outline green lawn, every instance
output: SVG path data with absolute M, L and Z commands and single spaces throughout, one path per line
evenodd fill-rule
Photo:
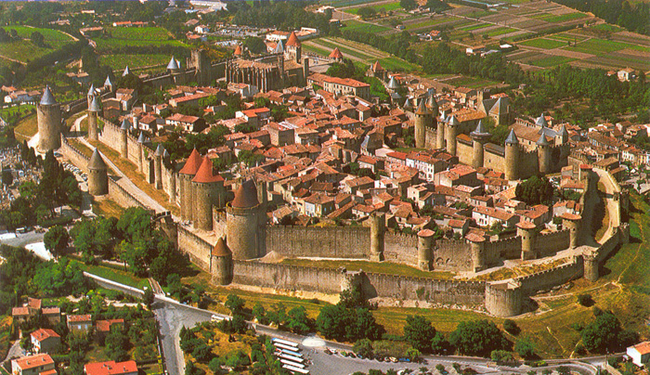
M 456 17 L 437 17 L 433 19 L 427 19 L 423 21 L 415 23 L 407 24 L 405 24 L 406 31 L 407 30 L 411 30 L 423 28 L 432 26 L 452 21 L 459 19 Z
M 365 6 L 374 8 L 377 12 L 381 12 L 383 11 L 387 12 L 397 10 L 402 8 L 399 1 L 398 1 L 390 3 L 373 6 L 371 3 Z M 361 7 L 352 8 L 344 10 L 347 13 L 354 14 L 356 15 L 360 9 L 364 8 L 363 6 Z
M 537 66 L 542 67 L 552 67 L 558 65 L 567 63 L 576 59 L 574 59 L 562 56 L 549 56 L 538 60 L 528 62 L 528 64 Z
M 546 18 L 544 19 L 548 22 L 555 23 L 559 23 L 588 17 L 589 16 L 583 13 L 575 12 L 577 13 L 570 13 L 562 15 L 554 16 Z
M 421 69 L 418 65 L 408 62 L 397 57 L 390 57 L 384 58 L 379 60 L 381 65 L 386 69 L 393 71 L 415 71 Z
M 579 42 L 576 46 L 572 46 L 566 50 L 594 54 L 599 54 L 612 52 L 628 48 L 637 49 L 640 47 L 630 44 L 626 43 L 607 40 L 593 38 L 583 42 Z
M 621 28 L 615 25 L 604 23 L 590 27 L 589 29 L 599 30 L 615 32 L 618 32 L 622 30 Z
M 127 54 L 115 54 L 113 55 L 101 55 L 100 60 L 101 64 L 110 66 L 114 70 L 123 70 L 127 65 L 131 68 L 143 67 L 147 66 L 167 64 L 172 56 L 165 54 L 143 54 L 139 55 Z
M 150 46 L 160 46 L 167 45 L 179 47 L 187 47 L 189 46 L 175 39 L 166 29 L 159 27 L 131 27 L 127 28 L 119 27 L 114 28 L 106 28 L 107 36 L 94 39 L 97 44 L 97 49 L 103 51 L 126 46 L 139 46 L 143 47 Z
M 350 30 L 369 33 L 378 33 L 388 31 L 393 29 L 389 27 L 372 24 L 362 22 L 354 20 L 345 21 L 343 30 Z
M 375 59 L 377 58 L 373 56 L 365 54 L 361 51 L 342 46 L 337 45 L 328 41 L 321 39 L 316 39 L 312 42 L 321 46 L 326 47 L 331 50 L 338 47 L 343 54 L 345 58 L 346 54 L 348 57 L 351 56 L 368 61 Z
M 26 105 L 21 105 L 10 107 L 0 109 L 0 117 L 6 120 L 13 116 L 22 116 L 28 114 L 33 110 L 35 110 L 35 105 L 24 104 Z
M 488 36 L 493 37 L 501 35 L 510 33 L 516 31 L 516 29 L 514 29 L 506 27 L 502 27 L 490 31 L 486 34 L 488 34 Z
M 18 60 L 26 63 L 56 50 L 67 44 L 74 42 L 71 37 L 59 31 L 45 28 L 34 28 L 23 26 L 17 26 L 4 26 L 5 31 L 8 33 L 12 30 L 16 30 L 17 34 L 23 39 L 6 43 L 0 44 L 0 56 Z M 45 48 L 37 46 L 30 41 L 31 34 L 36 31 L 40 32 L 44 37 Z
M 539 48 L 548 49 L 552 49 L 564 46 L 567 44 L 564 42 L 548 39 L 542 38 L 535 39 L 529 40 L 519 43 L 521 45 Z
M 466 31 L 471 31 L 480 29 L 485 28 L 489 26 L 491 26 L 491 24 L 485 23 L 477 23 L 479 24 L 475 24 L 468 26 L 460 28 L 457 30 Z
M 303 50 L 316 53 L 322 56 L 328 56 L 331 52 L 331 50 L 329 50 L 315 46 L 311 45 L 303 44 L 302 47 Z
M 111 267 L 99 265 L 88 265 L 76 259 L 71 259 L 71 262 L 79 264 L 80 268 L 85 271 L 104 278 L 140 289 L 144 287 L 149 287 L 149 283 L 147 279 L 134 276 L 131 272 L 118 269 Z
M 16 126 L 14 130 L 16 137 L 19 141 L 28 140 L 38 132 L 38 125 L 36 113 L 24 119 Z

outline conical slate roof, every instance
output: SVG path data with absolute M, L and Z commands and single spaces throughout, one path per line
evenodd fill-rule
M 513 129 L 512 128 L 506 140 L 505 141 L 506 144 L 519 144 L 518 138 L 517 137 Z
M 548 125 L 547 121 L 546 121 L 544 113 L 542 113 L 540 117 L 536 119 L 535 124 L 542 127 L 547 127 Z
M 432 113 L 435 115 L 437 115 L 439 108 L 437 102 L 433 93 L 430 93 L 427 100 L 427 104 L 431 109 Z
M 203 160 L 195 176 L 192 181 L 196 183 L 210 183 L 219 182 L 225 180 L 218 174 L 213 174 L 212 167 L 212 161 L 206 155 Z
M 430 114 L 430 112 L 427 107 L 425 102 L 424 98 L 421 98 L 419 101 L 418 107 L 415 113 L 418 115 L 425 115 Z
M 476 128 L 473 132 L 470 133 L 473 135 L 479 135 L 477 136 L 485 135 L 489 135 L 489 133 L 485 128 L 485 127 L 482 122 L 480 119 Z
M 141 144 L 146 142 L 145 135 L 144 137 L 144 132 L 140 132 L 139 136 L 137 140 L 138 143 L 142 143 Z
M 212 251 L 212 256 L 222 257 L 224 256 L 228 256 L 232 255 L 232 253 L 223 237 L 221 237 L 217 242 L 214 247 Z
M 107 169 L 107 166 L 97 149 L 96 147 L 91 157 L 88 164 L 88 168 L 94 170 L 98 170 Z
M 549 142 L 547 140 L 545 135 L 543 134 L 542 133 L 536 143 L 539 146 L 548 146 L 549 144 Z
M 301 46 L 301 43 L 298 38 L 295 32 L 296 31 L 292 31 L 288 39 L 287 40 L 286 46 L 291 46 L 296 47 Z
M 94 96 L 95 94 L 95 88 L 93 83 L 92 82 L 88 92 L 88 96 Z
M 565 125 L 562 125 L 560 132 L 560 135 L 563 137 L 568 137 L 569 135 Z
M 335 47 L 335 48 L 329 55 L 330 58 L 338 59 L 342 59 L 343 58 L 343 54 L 341 52 L 338 47 Z
M 168 159 L 170 156 L 169 152 L 165 149 L 164 148 L 163 154 L 163 158 Z
M 233 201 L 231 202 L 231 206 L 235 208 L 251 208 L 257 206 L 259 203 L 257 196 L 257 190 L 255 185 L 252 180 L 246 180 L 240 185 L 235 194 Z
M 407 97 L 404 103 L 403 107 L 406 108 L 411 108 L 412 106 L 412 102 L 411 104 L 410 98 Z
M 392 90 L 396 90 L 400 88 L 400 86 L 396 79 L 393 77 L 392 76 L 388 84 L 388 88 Z
M 110 81 L 110 76 L 107 76 L 105 82 L 104 81 L 104 86 L 111 86 L 112 88 L 113 84 L 111 80 Z
M 492 107 L 489 112 L 494 113 L 498 115 L 507 112 L 507 104 L 503 97 L 499 97 L 498 99 Z
M 159 143 L 155 152 L 155 155 L 158 156 L 162 156 L 164 152 L 164 148 L 162 144 L 160 143 Z
M 282 40 L 279 40 L 273 52 L 276 54 L 283 53 L 284 53 L 284 46 Z
M 195 175 L 199 168 L 202 161 L 201 156 L 195 148 L 188 158 L 183 167 L 179 172 L 181 174 L 191 175 Z
M 167 69 L 170 70 L 175 70 L 179 69 L 178 63 L 176 59 L 172 56 L 170 61 L 167 66 Z
M 101 110 L 101 109 L 98 98 L 95 96 L 94 95 L 89 108 L 89 111 L 94 112 L 100 112 Z
M 57 103 L 49 87 L 50 86 L 46 86 L 40 102 L 40 105 L 52 105 L 57 104 Z
M 128 64 L 125 68 L 125 69 L 122 75 L 123 77 L 128 75 L 131 74 Z
M 449 125 L 455 126 L 460 125 L 460 123 L 457 118 L 453 115 L 449 118 Z
M 129 130 L 130 128 L 130 122 L 125 118 L 124 118 L 121 124 L 121 125 L 120 129 L 125 130 Z

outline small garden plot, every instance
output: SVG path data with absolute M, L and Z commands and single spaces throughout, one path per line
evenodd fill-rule
M 547 49 L 553 49 L 567 45 L 566 42 L 563 42 L 549 39 L 541 38 L 536 39 L 529 40 L 522 42 L 520 42 L 519 45 L 527 46 L 531 47 Z
M 574 59 L 562 56 L 549 56 L 541 59 L 528 62 L 529 64 L 541 67 L 553 67 L 558 65 L 567 63 L 572 61 L 576 59 Z

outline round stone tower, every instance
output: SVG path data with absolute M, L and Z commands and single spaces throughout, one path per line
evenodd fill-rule
M 94 196 L 104 195 L 108 194 L 108 183 L 107 166 L 96 148 L 89 161 L 88 166 L 89 173 L 88 174 L 88 193 Z
M 434 236 L 435 232 L 429 229 L 423 229 L 417 233 L 418 237 L 418 265 L 421 270 L 427 271 L 431 271 L 433 268 L 433 249 L 435 242 Z
M 470 243 L 471 258 L 472 262 L 472 267 L 474 272 L 478 272 L 483 270 L 487 268 L 487 263 L 485 257 L 485 243 L 486 239 L 482 236 L 474 233 L 471 233 L 466 236 L 466 238 Z
M 233 268 L 232 253 L 226 243 L 225 239 L 222 236 L 217 242 L 212 251 L 211 256 L 211 267 L 212 283 L 216 285 L 229 285 L 233 279 Z
M 130 128 L 130 124 L 128 120 L 124 118 L 121 125 L 120 130 L 120 155 L 122 158 L 127 159 L 128 157 L 128 132 Z
M 483 167 L 484 161 L 484 144 L 490 139 L 491 135 L 485 128 L 481 120 L 480 119 L 476 128 L 470 135 L 473 141 L 473 151 L 472 166 L 475 168 Z
M 460 123 L 455 116 L 452 115 L 446 126 L 445 139 L 446 137 L 446 146 L 447 152 L 453 156 L 456 156 L 456 138 L 458 134 Z
M 158 144 L 158 145 L 154 155 L 154 171 L 155 185 L 154 183 L 156 189 L 163 189 L 162 172 L 162 159 L 164 151 L 164 147 L 163 147 L 162 143 Z
M 583 253 L 583 257 L 584 265 L 583 263 L 584 274 L 584 278 L 592 282 L 597 281 L 599 277 L 599 263 L 597 259 L 597 253 L 591 251 Z
M 88 109 L 89 108 L 92 102 L 92 101 L 95 97 L 96 96 L 94 84 L 91 83 L 91 85 L 87 94 Z
M 517 224 L 517 235 L 521 238 L 522 244 L 522 248 L 521 259 L 524 260 L 537 259 L 537 254 L 534 247 L 537 232 L 536 230 L 536 226 L 534 223 L 527 221 L 522 221 Z
M 176 175 L 173 171 L 175 170 L 172 163 L 171 171 L 168 175 L 169 181 L 169 187 L 168 191 L 169 195 L 169 203 L 176 204 Z M 163 152 L 163 162 L 169 164 L 170 162 L 170 155 L 166 148 Z
M 446 126 L 445 121 L 441 121 L 437 123 L 436 136 L 436 149 L 441 150 L 445 148 L 445 132 Z
M 432 115 L 426 105 L 424 96 L 419 99 L 418 109 L 415 112 L 415 136 L 416 148 L 425 148 L 426 136 L 426 128 L 432 125 Z
M 62 129 L 61 120 L 61 113 L 60 106 L 56 101 L 48 85 L 45 90 L 42 96 L 41 100 L 37 106 L 37 117 L 39 140 L 38 147 L 38 151 L 42 153 L 46 153 L 51 150 L 58 149 L 61 145 L 61 133 Z
M 233 252 L 233 258 L 239 260 L 245 260 L 258 258 L 265 255 L 265 243 L 261 240 L 264 238 L 261 232 L 265 230 L 265 213 L 261 205 L 258 200 L 256 186 L 252 180 L 246 180 L 240 186 L 235 193 L 233 201 L 228 204 L 226 208 L 227 214 L 227 237 L 231 248 Z
M 519 142 L 517 137 L 512 128 L 505 142 L 505 178 L 508 180 L 518 180 L 518 170 L 519 148 Z
M 537 142 L 536 141 L 538 158 L 539 172 L 543 174 L 547 174 L 551 172 L 551 146 L 543 132 Z
M 490 314 L 499 317 L 509 317 L 521 314 L 523 305 L 523 297 L 520 283 L 509 281 L 501 282 L 487 283 L 485 291 L 485 304 L 486 308 Z
M 89 106 L 88 113 L 88 139 L 96 141 L 98 140 L 98 114 L 101 110 L 98 98 L 94 96 Z
M 138 168 L 139 172 L 144 173 L 144 169 L 145 153 L 144 144 L 145 144 L 147 140 L 144 134 L 144 132 L 140 132 L 140 133 L 137 140 L 138 150 L 139 155 L 138 156 Z
M 384 260 L 384 245 L 385 223 L 385 217 L 383 213 L 377 213 L 370 216 L 371 231 L 370 246 L 370 260 L 376 262 L 380 262 Z
M 203 160 L 196 174 L 192 180 L 192 188 L 195 194 L 194 209 L 194 220 L 193 222 L 194 228 L 205 230 L 207 231 L 212 230 L 213 222 L 213 217 L 212 212 L 213 206 L 219 199 L 219 194 L 222 187 L 224 179 L 218 174 L 215 175 L 212 170 L 212 161 L 206 156 Z M 162 159 L 162 150 L 160 156 Z
M 427 106 L 428 106 L 433 118 L 434 123 L 434 127 L 436 125 L 435 123 L 437 120 L 439 109 L 439 107 L 436 101 L 435 96 L 433 92 L 431 92 L 428 97 L 427 100 Z
M 179 172 L 180 188 L 180 198 L 181 220 L 185 221 L 189 221 L 193 220 L 193 207 L 195 200 L 191 181 L 201 165 L 202 159 L 197 150 L 194 149 Z
M 566 212 L 561 216 L 563 227 L 570 230 L 570 243 L 569 245 L 572 249 L 580 246 L 580 226 L 582 218 L 580 215 L 573 214 Z

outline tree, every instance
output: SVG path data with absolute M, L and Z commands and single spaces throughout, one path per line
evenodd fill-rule
M 421 316 L 408 316 L 406 320 L 406 324 L 404 327 L 404 336 L 407 342 L 413 346 L 413 347 L 421 352 L 430 352 L 432 340 L 436 334 L 436 329 L 434 328 L 429 320 Z
M 154 294 L 152 288 L 147 288 L 144 292 L 143 298 L 143 302 L 145 303 L 148 308 L 152 308 L 151 307 L 154 301 Z
M 193 362 L 192 361 L 188 361 L 186 365 L 185 371 L 185 375 L 205 375 L 205 371 L 195 366 Z
M 1 178 L 3 186 L 10 186 L 13 182 L 13 175 L 11 170 L 9 169 L 3 169 Z
M 109 359 L 118 362 L 125 361 L 129 357 L 127 351 L 130 345 L 128 337 L 124 333 L 121 328 L 117 327 L 112 329 L 110 333 L 106 337 L 105 344 L 106 342 L 106 351 Z
M 266 51 L 266 46 L 262 39 L 254 37 L 249 37 L 244 40 L 244 45 L 251 53 L 255 54 L 259 54 Z
M 515 350 L 519 356 L 526 359 L 530 359 L 535 357 L 535 348 L 533 344 L 529 338 L 525 337 L 518 340 L 515 344 Z
M 581 294 L 577 296 L 578 301 L 582 306 L 589 307 L 593 306 L 594 302 L 591 295 L 589 294 Z
M 404 9 L 408 11 L 409 11 L 417 7 L 417 4 L 415 0 L 400 0 L 400 6 Z
M 30 38 L 33 43 L 37 46 L 40 47 L 44 47 L 45 45 L 44 40 L 45 40 L 43 35 L 39 32 L 38 31 L 34 31 L 33 33 L 32 31 Z
M 243 313 L 245 301 L 241 298 L 238 296 L 234 294 L 229 294 L 227 297 L 226 302 L 223 304 L 228 308 L 229 308 L 232 314 L 235 315 L 239 315 Z
M 545 204 L 549 204 L 553 196 L 554 188 L 548 179 L 544 178 L 540 178 L 536 176 L 533 176 L 525 181 L 517 185 L 515 192 L 517 199 L 525 202 L 530 205 L 536 205 L 541 203 Z
M 493 350 L 491 353 L 491 357 L 492 361 L 499 363 L 506 363 L 512 361 L 513 359 L 512 353 L 509 352 L 505 350 Z
M 377 12 L 375 8 L 371 6 L 365 6 L 361 8 L 360 8 L 357 13 L 363 20 L 367 20 L 372 18 L 375 17 L 375 16 Z
M 582 341 L 586 349 L 592 352 L 604 353 L 607 351 L 612 352 L 620 350 L 628 344 L 636 339 L 636 335 L 632 332 L 623 329 L 620 322 L 612 312 L 601 312 L 593 322 L 588 325 L 581 331 Z
M 63 255 L 64 250 L 67 248 L 70 238 L 68 231 L 64 227 L 59 225 L 55 225 L 48 230 L 44 236 L 44 244 L 47 250 L 48 250 L 56 257 Z
M 220 374 L 222 370 L 222 366 L 223 364 L 222 360 L 218 357 L 215 357 L 210 360 L 208 367 L 214 374 Z
M 287 314 L 288 318 L 287 324 L 287 328 L 291 331 L 298 334 L 305 334 L 312 331 L 314 325 L 314 321 L 307 316 L 306 310 L 304 306 L 300 306 L 289 310 Z
M 356 341 L 353 346 L 353 351 L 359 355 L 368 358 L 372 358 L 373 354 L 373 349 L 371 341 L 367 339 L 362 339 Z
M 504 330 L 513 335 L 517 335 L 520 331 L 520 329 L 514 321 L 510 319 L 506 319 L 503 324 L 504 328 Z
M 431 344 L 431 348 L 434 354 L 444 354 L 451 353 L 453 349 L 448 341 L 445 337 L 441 332 L 437 332 L 433 338 Z
M 478 320 L 476 321 L 469 321 L 461 322 L 453 332 L 449 335 L 449 342 L 462 354 L 469 355 L 488 356 L 494 350 L 507 349 L 509 344 L 501 332 L 494 323 L 486 320 Z

